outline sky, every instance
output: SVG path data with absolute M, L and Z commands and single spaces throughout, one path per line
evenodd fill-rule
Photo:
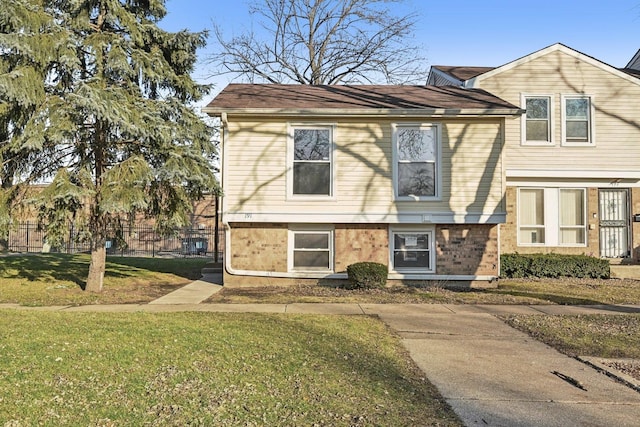
M 407 0 L 396 10 L 400 16 L 413 11 L 419 16 L 413 43 L 422 47 L 429 65 L 499 66 L 558 42 L 616 67 L 624 67 L 640 48 L 640 0 L 528 0 Z M 191 31 L 212 30 L 214 23 L 220 26 L 226 36 L 239 35 L 253 26 L 248 6 L 261 0 L 167 0 L 166 5 L 168 14 L 158 25 L 169 32 L 187 29 Z M 213 68 L 205 63 L 215 45 L 215 38 L 211 36 L 207 47 L 199 51 L 199 62 L 193 75 L 198 82 L 215 84 L 210 99 L 232 81 L 230 77 L 210 77 Z

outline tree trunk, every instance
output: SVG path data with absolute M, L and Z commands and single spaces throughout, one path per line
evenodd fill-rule
M 103 283 L 106 266 L 106 250 L 104 242 L 103 240 L 101 245 L 97 242 L 92 242 L 91 258 L 85 291 L 96 292 L 101 292 L 103 288 Z M 96 239 L 100 241 L 104 239 Z

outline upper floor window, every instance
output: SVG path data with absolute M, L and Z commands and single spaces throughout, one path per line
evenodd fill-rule
M 525 120 L 523 122 L 523 126 L 522 133 L 524 137 L 522 143 L 529 144 L 548 144 L 552 143 L 552 137 L 553 133 L 551 120 L 552 114 L 552 98 L 549 96 L 523 96 L 524 100 L 523 104 L 526 110 Z
M 290 194 L 294 196 L 332 196 L 333 158 L 333 128 L 329 126 L 293 126 L 292 131 L 292 137 L 290 153 Z
M 594 143 L 593 138 L 592 104 L 590 96 L 574 95 L 562 97 L 563 127 L 563 144 L 568 145 L 586 145 Z
M 397 124 L 394 128 L 394 178 L 396 197 L 415 200 L 426 199 L 436 199 L 439 195 L 439 163 L 440 137 L 439 126 L 435 124 Z

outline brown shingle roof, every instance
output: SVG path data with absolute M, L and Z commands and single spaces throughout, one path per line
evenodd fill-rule
M 465 81 L 492 70 L 496 68 L 494 67 L 463 66 L 450 66 L 434 65 L 432 67 L 461 81 Z
M 328 86 L 264 84 L 230 84 L 205 107 L 205 111 L 215 114 L 231 110 L 317 110 L 328 109 L 359 110 L 411 110 L 415 109 L 426 110 L 436 109 L 457 110 L 519 110 L 517 107 L 485 91 L 477 89 L 466 89 L 450 86 L 437 87 L 433 86 L 369 85 L 354 86 L 334 85 Z

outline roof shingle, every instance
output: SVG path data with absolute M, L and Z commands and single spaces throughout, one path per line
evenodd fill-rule
M 519 108 L 485 91 L 477 89 L 466 89 L 450 86 L 365 85 L 352 86 L 338 85 L 292 85 L 270 84 L 230 84 L 205 107 L 205 111 L 214 114 L 230 110 L 307 110 L 330 109 L 357 110 L 404 110 L 421 109 L 472 110 L 517 109 Z

